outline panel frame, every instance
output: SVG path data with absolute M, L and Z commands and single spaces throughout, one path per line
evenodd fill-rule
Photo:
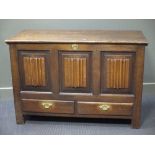
M 59 59 L 58 57 L 59 61 L 58 59 L 59 65 L 59 80 L 60 86 L 59 90 L 60 88 L 60 93 L 91 93 L 92 91 L 92 63 L 91 64 L 92 60 L 92 51 L 78 51 L 60 50 L 58 51 Z M 64 80 L 63 59 L 67 54 L 68 56 L 75 55 L 79 55 L 79 57 L 85 57 L 87 59 L 86 70 L 86 75 L 87 73 L 86 80 L 86 86 L 85 88 L 79 87 L 81 88 L 66 88 L 64 85 Z
M 18 56 L 18 64 L 20 75 L 20 87 L 21 85 L 20 90 L 23 91 L 52 91 L 51 88 L 52 90 L 51 77 L 51 68 L 50 55 L 50 51 L 48 50 L 17 50 Z M 38 57 L 40 56 L 44 58 L 45 60 L 45 80 L 46 78 L 45 83 L 46 83 L 45 86 L 27 86 L 25 83 L 25 76 L 24 69 L 23 58 L 24 56 L 28 56 L 29 57 L 33 56 Z
M 122 94 L 134 94 L 135 78 L 135 69 L 136 63 L 135 65 L 136 57 L 136 50 L 135 52 L 123 51 L 101 51 L 101 59 L 100 57 L 101 61 L 101 87 L 100 89 L 102 94 L 109 94 L 107 93 L 113 94 L 117 94 L 121 93 Z M 129 74 L 129 88 L 107 88 L 106 86 L 107 80 L 106 82 L 107 70 L 106 57 L 110 56 L 114 56 L 115 58 L 115 55 L 121 56 L 125 56 L 129 58 L 131 60 Z

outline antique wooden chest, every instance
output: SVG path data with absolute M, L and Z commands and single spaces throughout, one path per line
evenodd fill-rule
M 71 117 L 111 118 L 131 119 L 133 128 L 139 128 L 140 126 L 141 105 L 142 91 L 145 47 L 147 42 L 141 31 L 123 31 L 101 30 L 26 30 L 5 41 L 9 44 L 10 50 L 14 99 L 16 115 L 16 120 L 19 124 L 24 123 L 25 117 L 27 115 L 56 116 Z

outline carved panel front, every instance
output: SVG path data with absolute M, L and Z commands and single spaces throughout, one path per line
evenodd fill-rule
M 106 92 L 121 93 L 128 93 L 132 92 L 132 87 L 134 80 L 134 54 L 132 53 L 109 53 L 103 52 L 102 55 L 102 65 L 101 70 L 102 74 L 101 78 L 102 84 L 102 92 Z
M 43 57 L 28 56 L 24 56 L 23 59 L 24 70 L 25 76 L 25 85 L 30 86 L 46 86 L 45 66 L 45 58 Z
M 61 91 L 70 92 L 89 92 L 90 90 L 90 82 L 91 76 L 90 78 L 91 66 L 91 62 L 90 64 L 91 58 L 91 53 L 89 52 L 60 52 L 60 64 L 59 68 L 61 71 L 61 81 L 60 79 L 61 87 Z
M 21 78 L 21 86 L 23 90 L 48 90 L 50 87 L 50 81 L 49 76 L 50 76 L 47 69 L 46 69 L 49 62 L 49 56 L 48 58 L 49 53 L 47 52 L 39 52 L 19 51 L 19 66 Z

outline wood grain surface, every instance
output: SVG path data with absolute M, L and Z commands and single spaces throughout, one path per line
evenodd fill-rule
M 146 39 L 141 31 L 128 31 L 110 30 L 24 30 L 15 36 L 10 38 L 6 40 L 6 43 L 18 43 L 16 42 L 25 43 L 31 43 L 57 43 L 71 43 L 75 42 L 88 43 L 117 43 L 140 44 L 147 44 L 147 40 Z

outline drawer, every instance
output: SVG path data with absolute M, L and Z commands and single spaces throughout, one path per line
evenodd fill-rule
M 39 100 L 27 99 L 23 99 L 22 102 L 22 110 L 26 112 L 33 112 L 54 113 L 63 113 L 70 114 L 74 113 L 74 101 L 68 101 L 52 100 Z
M 101 115 L 120 115 L 118 116 L 123 115 L 131 115 L 132 113 L 132 111 L 133 103 L 119 103 L 103 102 L 86 102 L 81 101 L 77 102 L 77 108 L 78 114 L 84 114 Z

